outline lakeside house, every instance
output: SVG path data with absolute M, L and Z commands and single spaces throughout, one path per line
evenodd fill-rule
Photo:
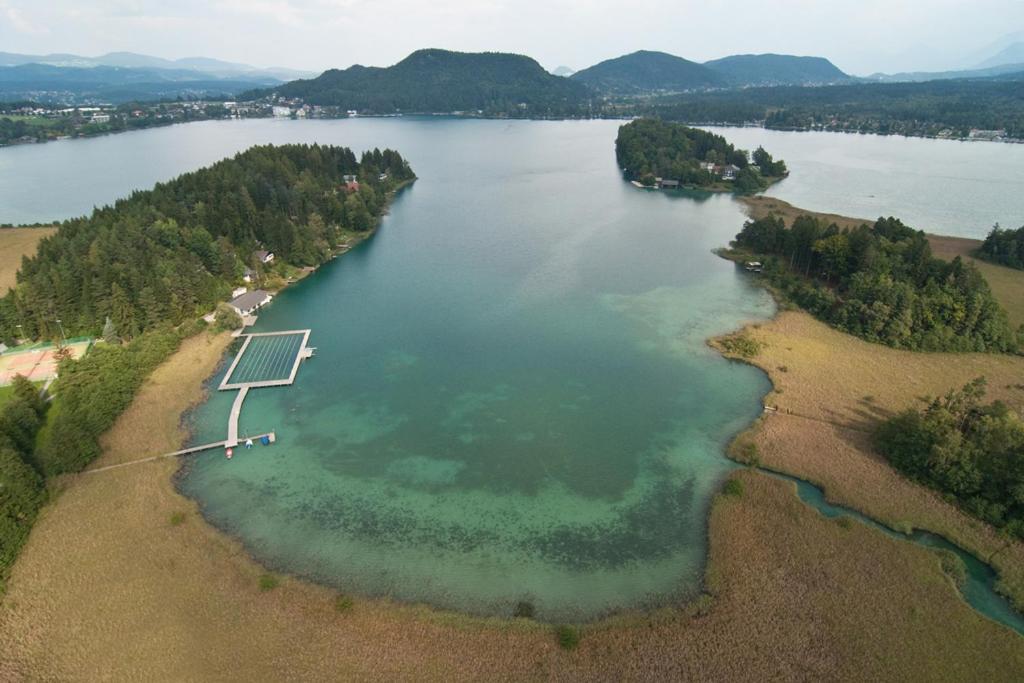
M 256 276 L 256 272 L 252 269 L 246 266 L 244 269 L 242 278 L 244 282 L 251 284 L 254 280 Z
M 228 304 L 241 316 L 247 316 L 270 302 L 274 298 L 271 294 L 263 290 L 255 290 L 251 291 L 247 291 L 231 300 Z
M 344 185 L 346 192 L 357 192 L 360 186 L 356 175 L 346 174 L 343 178 Z
M 659 184 L 660 189 L 678 189 L 681 183 L 677 180 L 662 179 Z
M 263 264 L 271 264 L 274 260 L 274 253 L 269 251 L 263 250 L 258 250 L 253 252 L 253 255 Z
M 741 169 L 733 164 L 729 164 L 721 168 L 721 172 L 720 175 L 723 180 L 734 180 Z

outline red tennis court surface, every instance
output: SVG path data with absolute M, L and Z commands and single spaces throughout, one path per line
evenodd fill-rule
M 0 356 L 0 386 L 10 384 L 17 375 L 21 375 L 34 382 L 40 382 L 48 380 L 57 375 L 56 346 L 44 347 L 6 353 Z M 88 350 L 92 344 L 91 340 L 72 343 L 67 346 L 74 359 L 81 358 Z

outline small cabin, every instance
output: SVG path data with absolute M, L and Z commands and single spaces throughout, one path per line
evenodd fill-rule
M 274 261 L 274 253 L 269 251 L 263 250 L 256 250 L 253 254 L 260 263 L 264 264 L 268 264 Z
M 662 189 L 678 189 L 681 183 L 677 180 L 672 180 L 664 179 L 660 181 L 659 187 Z
M 263 290 L 255 290 L 246 292 L 230 301 L 229 304 L 239 315 L 244 316 L 249 315 L 271 301 L 273 297 L 271 294 Z

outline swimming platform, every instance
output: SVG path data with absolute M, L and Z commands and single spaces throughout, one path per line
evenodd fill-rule
M 307 345 L 311 329 L 243 334 L 245 340 L 232 362 L 218 388 L 219 391 L 238 390 L 229 417 L 227 438 L 222 444 L 227 450 L 236 447 L 239 442 L 238 425 L 242 406 L 250 389 L 290 385 L 294 382 L 301 362 L 313 356 L 316 349 Z M 213 448 L 219 444 L 210 444 Z

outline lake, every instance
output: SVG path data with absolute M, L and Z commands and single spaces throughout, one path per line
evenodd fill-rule
M 261 142 L 322 142 L 355 148 L 395 147 L 421 178 L 399 196 L 375 237 L 281 294 L 260 316 L 257 332 L 310 327 L 317 355 L 301 368 L 294 386 L 252 391 L 242 412 L 242 432 L 278 431 L 279 443 L 226 460 L 219 452 L 197 457 L 179 484 L 213 524 L 237 536 L 262 563 L 349 591 L 428 603 L 475 613 L 509 615 L 518 601 L 530 602 L 542 620 L 586 620 L 624 608 L 653 606 L 699 593 L 705 558 L 708 504 L 732 465 L 722 454 L 726 443 L 757 416 L 769 381 L 756 369 L 726 361 L 706 347 L 705 339 L 773 314 L 773 302 L 733 265 L 710 253 L 733 237 L 745 218 L 730 196 L 639 191 L 623 181 L 614 163 L 615 121 L 543 122 L 406 118 L 300 122 L 273 120 L 198 123 L 101 138 L 0 149 L 0 222 L 29 222 L 67 217 Z M 726 128 L 730 140 L 749 148 L 760 144 L 787 161 L 793 174 L 770 193 L 804 207 L 858 215 L 893 214 L 934 231 L 982 237 L 994 220 L 1014 226 L 1024 214 L 1024 198 L 999 183 L 1024 183 L 1024 147 Z M 223 440 L 232 394 L 215 392 L 192 416 L 196 442 Z

